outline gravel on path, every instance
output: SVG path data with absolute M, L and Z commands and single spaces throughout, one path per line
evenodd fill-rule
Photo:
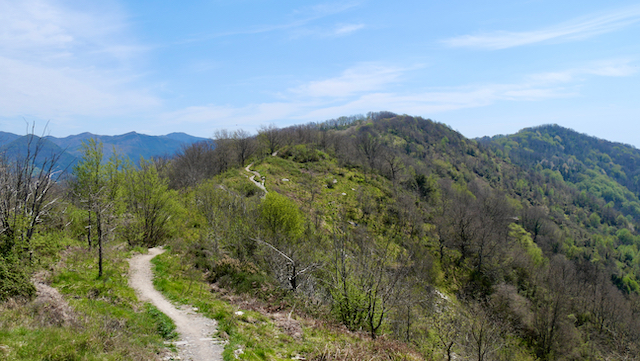
M 223 361 L 222 355 L 223 347 L 220 341 L 212 337 L 217 329 L 216 321 L 195 313 L 193 308 L 189 307 L 177 308 L 158 291 L 153 286 L 152 280 L 153 276 L 150 262 L 152 258 L 164 252 L 161 248 L 150 248 L 148 254 L 136 255 L 130 259 L 130 276 L 129 283 L 136 291 L 141 301 L 148 301 L 173 320 L 176 325 L 176 330 L 180 335 L 180 340 L 176 343 L 180 360 L 199 361 Z

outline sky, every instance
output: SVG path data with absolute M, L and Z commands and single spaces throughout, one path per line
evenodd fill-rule
M 30 125 L 57 138 L 84 132 L 112 136 L 133 131 L 153 135 L 181 132 L 208 138 L 218 129 L 256 131 L 259 127 L 272 124 L 282 127 L 383 110 L 427 118 L 450 126 L 468 137 L 515 133 L 522 128 L 553 123 L 587 134 L 640 147 L 640 4 L 636 1 L 549 0 L 469 1 L 387 1 L 191 0 L 187 2 L 122 0 L 82 1 L 46 0 L 0 0 L 0 130 L 24 135 Z

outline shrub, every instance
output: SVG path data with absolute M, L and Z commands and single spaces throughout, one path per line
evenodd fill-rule
M 225 255 L 216 262 L 208 278 L 208 281 L 213 282 L 217 282 L 224 287 L 232 287 L 241 292 L 246 292 L 253 288 L 255 288 L 264 283 L 264 278 L 255 265 L 249 262 L 241 262 L 238 260 Z
M 4 301 L 10 298 L 22 298 L 30 300 L 35 297 L 36 291 L 35 287 L 30 283 L 28 275 L 24 271 L 20 269 L 20 265 L 18 261 L 12 257 L 5 258 L 4 256 L 0 255 L 0 301 Z

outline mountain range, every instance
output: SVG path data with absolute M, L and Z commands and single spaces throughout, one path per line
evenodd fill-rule
M 71 168 L 82 155 L 82 143 L 92 138 L 102 143 L 105 159 L 109 158 L 115 150 L 121 157 L 128 158 L 135 163 L 141 158 L 148 159 L 161 156 L 171 156 L 177 153 L 181 148 L 208 139 L 193 136 L 183 133 L 175 133 L 159 136 L 153 136 L 131 132 L 125 134 L 112 136 L 98 135 L 86 132 L 61 138 L 50 136 L 41 137 L 28 135 L 23 136 L 0 131 L 0 152 L 9 158 L 14 158 L 26 151 L 30 139 L 32 148 L 37 142 L 41 142 L 41 154 L 45 156 L 53 154 L 60 154 L 57 168 L 64 169 Z

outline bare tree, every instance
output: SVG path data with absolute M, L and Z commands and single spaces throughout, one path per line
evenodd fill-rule
M 237 158 L 240 165 L 244 167 L 247 160 L 254 154 L 256 149 L 255 142 L 255 138 L 250 135 L 252 134 L 242 129 L 234 131 L 231 137 L 236 153 Z
M 213 141 L 204 141 L 184 146 L 174 159 L 171 165 L 170 185 L 174 188 L 182 188 L 196 185 L 202 181 L 220 172 L 221 165 L 215 161 L 215 156 L 214 152 L 215 148 Z
M 337 313 L 342 322 L 348 327 L 353 329 L 363 326 L 369 331 L 371 338 L 375 339 L 380 328 L 386 319 L 391 308 L 401 293 L 403 281 L 410 270 L 409 261 L 402 255 L 395 254 L 392 250 L 392 241 L 388 237 L 381 246 L 377 244 L 361 226 L 351 231 L 344 224 L 340 233 L 334 233 L 334 250 L 333 264 L 334 275 L 332 279 L 332 295 Z
M 504 340 L 502 336 L 502 328 L 493 320 L 485 309 L 479 304 L 474 303 L 468 306 L 470 313 L 468 323 L 468 328 L 466 344 L 469 354 L 474 356 L 475 360 L 480 361 L 491 360 L 493 355 L 504 346 Z
M 391 148 L 385 148 L 382 153 L 382 157 L 385 163 L 386 167 L 388 171 L 389 177 L 395 186 L 397 184 L 400 173 L 404 167 L 402 160 Z
M 281 131 L 273 123 L 268 126 L 261 126 L 258 131 L 258 139 L 266 148 L 268 154 L 275 155 L 276 151 L 281 147 L 283 141 Z
M 369 168 L 373 169 L 381 151 L 382 147 L 382 142 L 379 135 L 370 127 L 364 127 L 360 128 L 356 136 L 356 144 L 357 148 L 362 155 L 364 157 Z
M 3 156 L 0 161 L 0 233 L 5 241 L 3 253 L 13 252 L 17 243 L 21 244 L 24 251 L 28 252 L 30 260 L 33 252 L 31 241 L 37 226 L 53 207 L 58 198 L 51 198 L 52 190 L 63 171 L 56 170 L 62 153 L 60 152 L 48 152 L 46 148 L 47 140 L 34 134 L 35 125 L 33 125 L 30 132 L 24 137 L 24 149 L 17 150 L 18 154 L 14 160 L 10 161 Z
M 543 292 L 539 292 L 534 302 L 534 324 L 538 357 L 544 360 L 551 360 L 556 359 L 558 353 L 570 353 L 574 345 L 570 342 L 573 326 L 567 317 L 572 296 L 575 292 L 575 270 L 572 263 L 562 256 L 557 256 L 552 259 L 542 281 L 548 288 Z

